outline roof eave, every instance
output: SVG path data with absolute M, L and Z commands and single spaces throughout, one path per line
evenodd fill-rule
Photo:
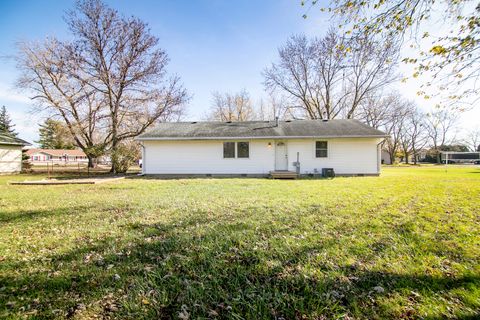
M 0 141 L 0 145 L 7 145 L 24 146 L 30 146 L 31 144 L 27 142 L 6 142 L 2 141 L 1 143 Z
M 136 137 L 135 140 L 140 141 L 163 141 L 196 140 L 230 140 L 247 139 L 251 140 L 280 139 L 322 139 L 345 138 L 386 138 L 388 135 L 381 134 L 383 135 L 338 135 L 306 136 L 257 136 L 227 137 Z

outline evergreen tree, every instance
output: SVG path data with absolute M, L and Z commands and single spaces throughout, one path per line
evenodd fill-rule
M 44 149 L 74 149 L 75 145 L 72 137 L 66 126 L 62 122 L 55 120 L 51 119 L 47 119 L 44 123 L 40 125 L 39 132 L 40 139 L 36 142 Z
M 11 135 L 16 137 L 18 135 L 17 134 L 14 129 L 15 124 L 12 124 L 12 121 L 9 114 L 8 113 L 5 106 L 2 106 L 0 113 L 0 133 Z

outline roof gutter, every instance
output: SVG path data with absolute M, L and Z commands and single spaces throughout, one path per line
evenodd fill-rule
M 135 140 L 140 141 L 167 141 L 190 140 L 234 140 L 245 139 L 254 140 L 277 139 L 316 139 L 339 138 L 384 138 L 389 135 L 341 135 L 343 136 L 333 135 L 328 136 L 324 135 L 322 136 L 253 136 L 231 137 L 136 137 Z
M 31 145 L 30 143 L 26 142 L 22 143 L 18 142 L 0 142 L 0 145 L 6 145 L 23 146 L 27 146 Z

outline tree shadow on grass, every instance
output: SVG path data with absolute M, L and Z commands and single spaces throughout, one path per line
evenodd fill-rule
M 336 265 L 320 259 L 320 255 L 336 245 L 335 239 L 318 243 L 304 243 L 294 248 L 273 238 L 274 234 L 265 235 L 269 230 L 243 222 L 224 221 L 198 213 L 171 223 L 129 224 L 124 226 L 125 232 L 134 235 L 128 239 L 106 238 L 94 243 L 80 243 L 71 251 L 27 262 L 8 261 L 8 266 L 0 269 L 0 316 L 15 316 L 27 315 L 38 318 L 86 318 L 94 315 L 103 318 L 144 318 L 148 319 L 195 318 L 300 319 L 326 319 L 347 316 L 358 318 L 421 318 L 439 319 L 445 316 L 466 319 L 478 318 L 478 303 L 466 300 L 461 302 L 461 306 L 467 308 L 462 315 L 458 309 L 446 314 L 419 315 L 415 308 L 426 299 L 435 297 L 450 298 L 456 290 L 478 291 L 480 277 L 476 274 L 450 275 L 402 274 L 366 268 L 364 264 Z M 384 300 L 400 295 L 406 304 L 401 311 L 389 309 Z M 408 226 L 401 226 L 396 232 L 411 233 Z M 366 258 L 358 255 L 358 262 Z
M 0 211 L 0 223 L 17 223 L 28 222 L 37 219 L 44 218 L 52 216 L 71 215 L 77 214 L 77 212 L 81 212 L 90 207 L 86 206 L 70 206 L 68 207 L 61 207 L 54 210 L 49 209 L 27 210 L 23 210 L 11 212 L 7 211 Z

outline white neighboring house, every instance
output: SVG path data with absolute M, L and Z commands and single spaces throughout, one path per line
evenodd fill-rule
M 15 173 L 20 172 L 22 168 L 22 150 L 24 146 L 30 145 L 30 143 L 18 138 L 5 134 L 0 134 L 0 174 L 4 174 Z
M 62 149 L 29 149 L 26 153 L 29 157 L 29 162 L 34 165 L 59 164 L 88 164 L 88 159 L 84 152 L 81 150 L 72 149 L 74 150 Z
M 370 127 L 357 120 L 335 120 L 252 121 L 244 122 L 190 122 L 162 123 L 152 130 L 136 137 L 142 144 L 142 173 L 147 174 L 155 174 L 167 176 L 190 176 L 201 175 L 224 176 L 244 175 L 249 176 L 268 176 L 271 172 L 284 171 L 292 171 L 303 175 L 321 173 L 323 168 L 333 168 L 337 175 L 379 175 L 381 165 L 381 155 L 380 144 L 385 137 L 385 133 Z

